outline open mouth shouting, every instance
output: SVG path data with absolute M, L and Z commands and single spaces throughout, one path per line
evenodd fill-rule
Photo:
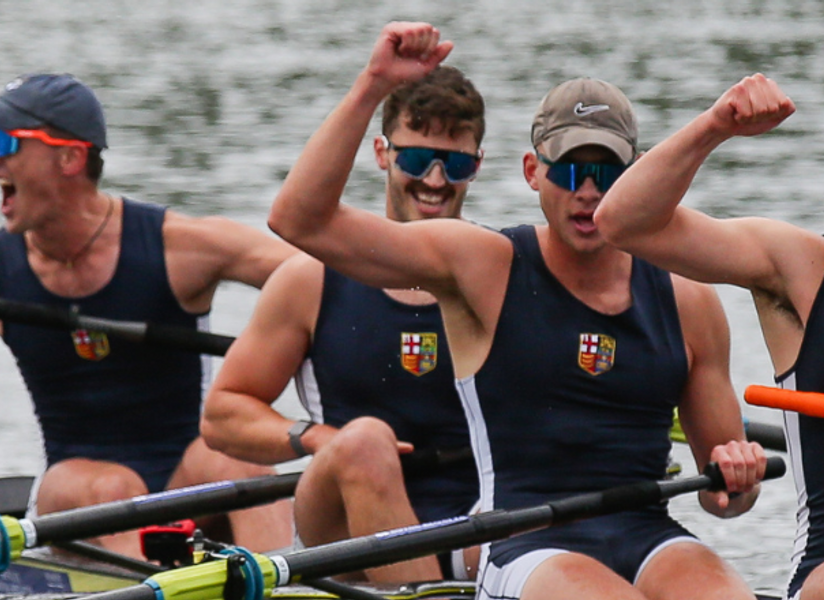
M 572 220 L 578 232 L 587 235 L 595 233 L 597 229 L 593 219 L 593 211 L 581 211 L 572 215 Z
M 13 207 L 13 201 L 16 191 L 15 186 L 10 182 L 4 179 L 0 180 L 0 188 L 2 188 L 2 212 L 4 216 L 8 216 Z

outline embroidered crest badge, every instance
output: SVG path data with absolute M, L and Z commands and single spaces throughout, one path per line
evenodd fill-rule
M 416 376 L 421 376 L 431 371 L 436 367 L 437 361 L 437 333 L 404 333 L 401 333 L 401 363 L 404 369 Z
M 105 333 L 82 329 L 72 331 L 72 338 L 76 352 L 82 359 L 93 361 L 99 361 L 109 355 L 110 351 L 109 341 Z
M 617 343 L 615 339 L 609 336 L 601 334 L 584 333 L 580 335 L 580 341 L 578 359 L 578 363 L 581 368 L 592 375 L 598 375 L 607 372 L 613 367 L 615 358 L 616 347 Z

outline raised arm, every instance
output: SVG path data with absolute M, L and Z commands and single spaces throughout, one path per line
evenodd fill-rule
M 595 214 L 598 229 L 613 244 L 668 269 L 702 281 L 733 283 L 747 288 L 762 287 L 776 288 L 782 286 L 775 268 L 777 253 L 787 246 L 780 241 L 792 240 L 797 233 L 789 226 L 762 219 L 715 219 L 679 205 L 700 166 L 712 151 L 726 140 L 736 136 L 754 136 L 774 128 L 795 111 L 793 103 L 772 80 L 759 74 L 743 79 L 722 95 L 711 108 L 641 157 L 606 194 Z
M 302 363 L 308 350 L 320 303 L 323 277 L 323 265 L 305 255 L 300 255 L 288 261 L 272 275 L 264 287 L 249 324 L 232 345 L 214 382 L 206 397 L 201 422 L 201 432 L 208 445 L 238 459 L 264 464 L 272 464 L 297 458 L 288 441 L 288 430 L 295 422 L 283 416 L 271 406 L 281 394 Z M 301 438 L 307 450 L 313 453 L 337 430 L 326 425 L 316 425 Z
M 422 284 L 421 277 L 439 278 L 443 270 L 437 243 L 450 238 L 439 233 L 445 224 L 416 223 L 401 225 L 375 215 L 339 203 L 357 152 L 373 114 L 386 95 L 404 81 L 420 79 L 438 65 L 452 49 L 452 42 L 440 42 L 438 30 L 427 23 L 390 23 L 384 27 L 373 49 L 370 60 L 344 98 L 310 139 L 285 181 L 274 202 L 269 217 L 269 226 L 288 241 L 348 275 L 381 287 L 408 287 Z
M 702 506 L 709 512 L 722 517 L 734 516 L 750 509 L 757 497 L 759 489 L 758 483 L 763 476 L 767 458 L 759 444 L 746 441 L 741 412 L 730 378 L 730 351 L 729 328 L 720 300 L 712 287 L 674 275 L 673 280 L 679 312 L 690 362 L 689 379 L 679 406 L 679 417 L 696 462 L 699 472 L 710 462 L 717 462 L 722 469 L 729 491 L 739 494 L 732 502 L 727 493 L 701 493 L 700 498 Z

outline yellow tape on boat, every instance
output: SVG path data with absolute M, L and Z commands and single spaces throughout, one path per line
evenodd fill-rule
M 189 567 L 171 570 L 153 575 L 145 583 L 161 591 L 164 600 L 222 600 L 224 596 L 224 589 L 227 579 L 227 565 L 225 560 L 216 560 Z M 273 562 L 266 555 L 252 554 L 260 569 L 264 580 L 263 598 L 268 598 L 271 594 L 276 582 L 276 574 Z
M 17 560 L 21 555 L 25 547 L 26 538 L 25 533 L 18 519 L 8 516 L 2 516 L 0 519 L 8 537 L 11 562 Z

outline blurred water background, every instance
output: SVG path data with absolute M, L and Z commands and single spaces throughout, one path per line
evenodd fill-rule
M 487 155 L 464 212 L 468 218 L 493 226 L 542 222 L 535 195 L 521 177 L 520 158 L 529 148 L 529 127 L 537 102 L 550 87 L 568 78 L 591 75 L 620 86 L 635 104 L 641 127 L 641 147 L 649 148 L 704 109 L 739 78 L 760 70 L 777 80 L 796 102 L 799 112 L 775 132 L 760 138 L 731 141 L 713 154 L 699 174 L 686 202 L 719 217 L 758 214 L 782 219 L 824 233 L 824 209 L 821 205 L 824 104 L 824 5 L 816 0 L 589 0 L 532 2 L 528 0 L 468 0 L 400 2 L 393 0 L 192 0 L 127 2 L 123 0 L 0 0 L 0 82 L 31 71 L 71 72 L 94 87 L 105 107 L 110 128 L 103 187 L 108 191 L 164 204 L 189 215 L 222 214 L 264 230 L 269 204 L 307 138 L 341 97 L 363 65 L 382 25 L 391 20 L 427 20 L 457 44 L 448 62 L 466 71 L 486 98 L 488 109 Z M 674 514 L 731 561 L 757 590 L 778 593 L 784 588 L 794 527 L 794 492 L 789 477 L 766 485 L 757 507 L 744 517 L 723 521 L 702 513 L 693 496 L 676 499 Z M 40 439 L 27 394 L 7 348 L 0 349 L 0 475 L 36 473 L 42 466 Z M 772 370 L 747 292 L 719 287 L 733 331 L 733 378 L 740 397 L 749 383 L 772 384 Z M 383 213 L 383 174 L 374 165 L 368 139 L 364 144 L 346 194 L 347 202 Z M 243 329 L 257 294 L 237 284 L 219 289 L 212 320 L 214 332 L 236 335 Z M 744 415 L 753 420 L 779 424 L 778 413 L 744 406 Z M 278 405 L 288 414 L 300 414 L 293 390 Z M 675 455 L 689 473 L 695 472 L 687 448 L 676 446 Z

